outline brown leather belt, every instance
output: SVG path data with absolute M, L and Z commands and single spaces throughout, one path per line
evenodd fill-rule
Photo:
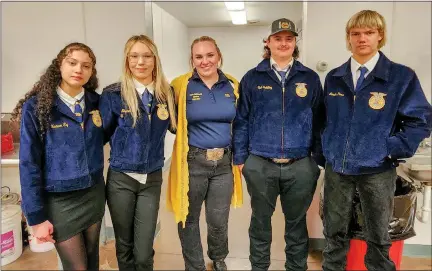
M 270 158 L 274 163 L 283 164 L 291 163 L 289 162 L 293 159 L 285 158 Z
M 209 161 L 218 161 L 222 159 L 225 153 L 230 151 L 230 147 L 222 148 L 203 149 L 196 147 L 192 146 L 188 146 L 190 150 L 194 150 L 200 152 L 202 152 L 206 154 L 206 160 Z
M 262 157 L 262 158 L 274 163 L 278 164 L 289 165 L 301 159 L 302 158 L 272 158 Z

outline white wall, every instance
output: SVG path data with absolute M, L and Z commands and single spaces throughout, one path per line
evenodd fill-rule
M 162 63 L 164 73 L 169 81 L 182 74 L 187 72 L 189 68 L 188 62 L 189 58 L 189 52 L 188 29 L 187 27 L 171 15 L 159 7 L 157 4 L 153 3 L 152 7 L 153 25 L 153 30 L 154 40 L 157 46 Z M 172 153 L 175 136 L 168 131 L 165 140 L 165 147 L 164 154 L 167 161 L 170 158 Z
M 190 43 L 196 38 L 206 35 L 215 39 L 222 53 L 224 62 L 222 69 L 225 72 L 230 74 L 240 81 L 244 74 L 249 70 L 256 66 L 262 60 L 263 46 L 263 39 L 268 32 L 268 27 L 264 26 L 238 26 L 234 27 L 197 28 L 189 28 L 189 39 Z
M 307 5 L 307 23 L 304 27 L 306 28 L 306 40 L 305 45 L 306 54 L 305 65 L 317 71 L 323 83 L 328 71 L 339 66 L 348 60 L 351 54 L 346 48 L 345 37 L 345 26 L 350 17 L 357 12 L 363 9 L 372 9 L 382 14 L 385 18 L 387 22 L 388 34 L 388 44 L 382 50 L 388 57 L 390 55 L 392 31 L 393 3 L 389 2 L 353 2 L 349 3 L 333 2 L 308 2 L 303 5 Z M 316 69 L 316 63 L 321 60 L 328 61 L 328 70 L 325 72 L 318 72 Z
M 306 6 L 305 31 L 305 41 L 304 45 L 306 50 L 304 63 L 318 73 L 323 83 L 327 72 L 339 66 L 348 60 L 351 54 L 346 48 L 345 37 L 345 26 L 350 17 L 362 9 L 371 9 L 380 13 L 385 17 L 387 25 L 388 42 L 381 50 L 392 60 L 414 68 L 419 76 L 424 91 L 430 102 L 431 92 L 431 3 L 374 2 L 353 2 L 349 3 L 333 2 L 308 2 L 303 4 Z M 318 214 L 319 186 L 308 214 L 308 225 L 310 236 L 314 238 L 323 238 L 322 231 L 322 224 Z M 424 224 L 416 220 L 415 229 L 417 236 L 405 241 L 406 244 L 414 244 L 431 245 L 431 222 Z M 320 60 L 328 61 L 329 67 L 326 72 L 320 72 L 316 70 L 316 63 Z M 419 208 L 421 203 L 421 194 L 418 194 Z
M 188 37 L 188 28 L 178 20 L 158 6 L 157 4 L 153 3 L 152 7 L 153 15 L 153 30 L 154 40 L 158 48 L 162 63 L 164 72 L 169 81 L 182 74 L 190 70 L 188 64 L 189 58 L 189 47 L 190 45 Z
M 145 9 L 144 2 L 128 2 L 124 3 L 118 2 L 84 2 L 83 7 L 86 35 L 85 39 L 88 46 L 92 48 L 97 58 L 97 67 L 100 86 L 100 91 L 106 86 L 119 80 L 121 74 L 123 63 L 123 51 L 126 41 L 133 35 L 145 34 Z
M 1 88 L 2 99 L 1 106 L 2 112 L 11 112 L 20 98 L 23 98 L 24 94 L 31 89 L 34 84 L 56 56 L 59 51 L 68 43 L 74 41 L 85 42 L 84 19 L 82 9 L 82 4 L 77 2 L 53 3 L 42 2 L 38 3 L 20 2 L 4 2 L 2 6 L 2 76 Z
M 123 47 L 126 41 L 131 35 L 144 33 L 145 29 L 144 14 L 144 3 L 135 2 L 127 3 L 87 2 L 40 2 L 36 3 L 22 2 L 8 2 L 2 4 L 2 112 L 11 112 L 16 103 L 33 85 L 55 57 L 58 52 L 67 44 L 74 41 L 86 43 L 93 49 L 97 59 L 97 67 L 100 86 L 99 92 L 105 86 L 117 80 L 120 76 L 123 53 Z
M 393 24 L 391 50 L 391 59 L 396 62 L 406 65 L 414 69 L 418 76 L 426 96 L 431 103 L 431 93 L 432 89 L 431 80 L 431 35 L 432 31 L 431 26 L 431 10 L 432 6 L 431 2 L 413 2 L 409 3 L 403 2 L 394 2 Z

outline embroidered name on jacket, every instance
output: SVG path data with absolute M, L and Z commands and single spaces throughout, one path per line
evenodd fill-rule
M 51 124 L 51 128 L 54 129 L 60 128 L 69 127 L 68 123 L 66 122 L 64 122 L 60 124 Z
M 331 92 L 330 91 L 329 96 L 344 96 L 344 94 L 340 92 L 334 93 L 335 92 Z
M 131 110 L 129 109 L 122 109 L 121 112 L 120 117 L 123 118 L 124 118 L 125 114 L 127 113 L 131 113 Z
M 258 88 L 257 86 L 258 90 L 272 90 L 272 86 L 258 86 Z

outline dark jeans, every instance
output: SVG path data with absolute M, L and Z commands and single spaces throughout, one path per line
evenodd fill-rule
M 207 239 L 208 245 L 208 255 L 211 260 L 215 261 L 224 260 L 228 254 L 228 221 L 231 201 L 233 190 L 233 178 L 231 162 L 231 151 L 226 152 L 221 160 L 217 161 L 207 161 L 206 156 L 204 151 L 196 148 L 190 148 L 188 155 L 189 177 L 189 211 L 184 229 L 181 222 L 178 226 L 178 233 L 180 238 L 185 266 L 185 270 L 206 270 L 203 254 L 203 250 L 201 242 L 199 222 L 202 204 L 205 200 L 205 208 L 208 233 Z
M 116 253 L 119 269 L 128 271 L 139 270 L 153 270 L 153 255 L 154 257 L 153 243 L 157 221 L 161 191 L 162 177 L 162 169 L 148 174 L 146 184 L 142 184 L 124 173 L 115 171 L 110 168 L 108 172 L 107 181 L 107 201 L 113 224 L 116 242 Z
M 352 176 L 348 175 L 342 175 L 333 171 L 330 165 L 327 163 L 325 172 L 324 189 L 324 200 L 323 211 L 324 233 L 327 243 L 323 253 L 323 270 L 345 270 L 346 264 L 346 257 L 349 247 L 350 236 L 348 231 L 353 209 L 352 201 L 357 188 L 359 194 L 362 211 L 364 215 L 364 232 L 367 244 L 367 252 L 365 256 L 365 264 L 368 270 L 395 270 L 395 265 L 389 257 L 389 249 L 391 245 L 388 229 L 393 210 L 393 200 L 396 187 L 396 169 L 392 169 L 382 173 Z
M 281 204 L 285 219 L 285 239 L 286 245 L 285 249 L 286 259 L 285 268 L 288 270 L 307 270 L 308 244 L 309 240 L 306 222 L 306 213 L 312 201 L 320 171 L 318 167 L 312 158 L 308 157 L 298 160 L 290 164 L 277 164 L 261 157 L 257 156 L 251 154 L 246 161 L 243 170 L 243 174 L 246 180 L 248 191 L 251 197 L 252 214 L 249 231 L 250 243 L 250 261 L 252 266 L 252 270 L 268 270 L 270 263 L 270 250 L 272 239 L 272 232 L 271 219 L 276 206 L 277 197 L 280 195 Z

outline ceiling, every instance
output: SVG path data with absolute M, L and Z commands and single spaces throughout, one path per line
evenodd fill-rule
M 154 3 L 169 13 L 188 27 L 194 28 L 199 27 L 221 27 L 234 26 L 231 22 L 231 18 L 225 6 L 224 2 L 214 2 L 210 1 L 200 2 L 182 2 L 158 2 Z M 245 2 L 245 8 L 249 25 L 266 26 L 270 25 L 271 22 L 279 18 L 287 18 L 298 24 L 302 17 L 302 2 Z

